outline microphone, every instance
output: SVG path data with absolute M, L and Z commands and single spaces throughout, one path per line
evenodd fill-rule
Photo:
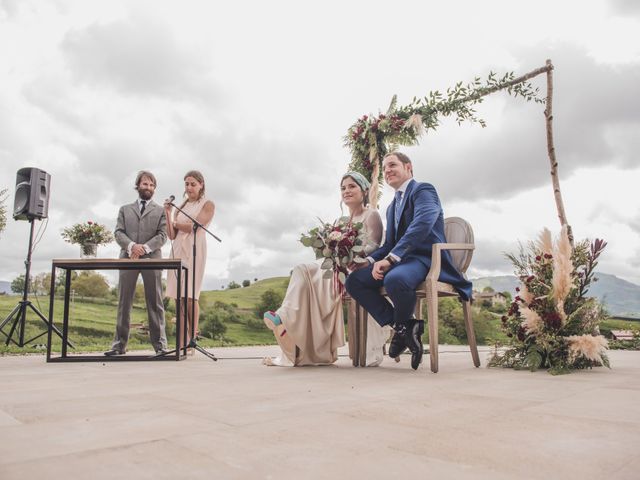
M 168 199 L 170 201 L 167 203 L 173 203 L 174 199 L 175 201 L 175 197 L 174 195 L 170 195 Z

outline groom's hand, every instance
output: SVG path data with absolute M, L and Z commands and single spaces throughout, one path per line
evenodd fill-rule
M 374 263 L 372 270 L 372 275 L 374 279 L 379 280 L 383 280 L 385 273 L 391 268 L 391 264 L 388 260 L 384 259 Z
M 131 253 L 131 258 L 134 259 L 138 259 L 145 255 L 147 253 L 146 252 L 143 245 L 141 244 L 136 244 L 132 246 Z

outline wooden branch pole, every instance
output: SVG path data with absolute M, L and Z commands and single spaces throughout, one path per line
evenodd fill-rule
M 548 60 L 546 65 L 534 70 L 526 74 L 516 78 L 508 82 L 491 87 L 484 90 L 480 93 L 467 97 L 462 100 L 463 102 L 475 100 L 495 92 L 501 90 L 511 87 L 517 84 L 522 83 L 534 77 L 543 73 L 550 73 L 548 72 L 554 68 Z
M 548 155 L 551 167 L 551 175 L 554 195 L 557 208 L 558 217 L 562 226 L 566 225 L 568 237 L 572 247 L 574 246 L 574 240 L 572 230 L 567 221 L 564 205 L 561 193 L 558 172 L 558 164 L 556 159 L 552 125 L 553 119 L 552 106 L 553 108 L 553 66 L 550 59 L 546 59 L 547 71 L 547 94 L 544 113 L 546 121 L 546 128 Z
M 546 130 L 548 154 L 551 167 L 551 173 L 554 196 L 561 227 L 566 226 L 569 240 L 573 248 L 574 240 L 571 227 L 568 223 L 561 193 L 558 172 L 558 163 L 556 158 L 553 137 L 553 130 L 552 126 L 553 116 L 552 110 L 553 104 L 553 66 L 551 60 L 547 59 L 545 65 L 510 81 L 498 84 L 488 88 L 480 90 L 473 95 L 459 99 L 460 103 L 472 102 L 497 91 L 507 89 L 524 82 L 543 73 L 547 74 L 547 88 L 546 107 L 544 111 L 546 122 Z M 371 181 L 372 186 L 370 196 L 370 203 L 373 208 L 377 208 L 378 198 L 378 191 L 377 184 L 379 176 L 380 166 L 382 159 L 378 157 L 378 151 L 371 151 L 369 157 L 370 161 L 374 166 Z

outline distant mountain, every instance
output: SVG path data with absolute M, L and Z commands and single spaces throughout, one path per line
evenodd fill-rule
M 515 289 L 519 284 L 517 277 L 512 275 L 483 277 L 471 280 L 473 284 L 473 289 L 480 292 L 487 286 L 491 287 L 495 291 L 501 292 L 508 291 L 513 296 L 515 296 Z
M 610 314 L 640 318 L 640 286 L 606 273 L 596 273 L 595 277 L 599 280 L 593 283 L 588 293 L 588 295 L 598 298 L 606 307 Z M 481 291 L 488 285 L 496 291 L 508 291 L 515 297 L 515 289 L 519 283 L 517 277 L 511 275 L 503 276 L 483 277 L 472 280 L 475 291 Z
M 7 281 L 0 281 L 0 293 L 11 294 L 12 292 L 10 286 L 11 286 L 11 282 Z

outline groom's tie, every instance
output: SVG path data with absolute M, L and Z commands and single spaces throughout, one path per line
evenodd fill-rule
M 402 192 L 398 190 L 395 194 L 395 203 L 394 218 L 394 222 L 396 234 L 397 234 L 398 227 L 402 209 L 401 210 L 402 202 Z
M 143 212 L 144 213 L 146 206 L 146 202 L 145 200 L 141 200 L 141 204 L 140 215 L 142 216 Z

